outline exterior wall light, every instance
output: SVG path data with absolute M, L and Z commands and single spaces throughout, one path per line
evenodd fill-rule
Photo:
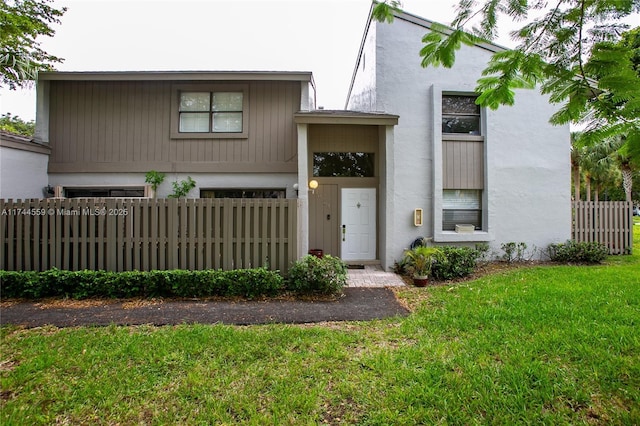
M 313 180 L 309 181 L 309 187 L 312 191 L 313 195 L 315 193 L 315 189 L 317 189 L 319 185 L 317 180 Z

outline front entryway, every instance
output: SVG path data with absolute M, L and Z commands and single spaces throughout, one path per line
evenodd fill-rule
M 376 188 L 343 188 L 341 191 L 341 222 L 340 237 L 341 241 L 341 256 L 344 261 L 363 261 L 376 259 Z

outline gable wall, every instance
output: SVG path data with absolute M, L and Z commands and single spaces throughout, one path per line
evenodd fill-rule
M 152 169 L 165 172 L 296 172 L 297 138 L 293 115 L 300 107 L 301 86 L 299 82 L 249 82 L 249 134 L 247 139 L 170 139 L 172 113 L 172 81 L 50 81 L 49 143 L 52 149 L 49 173 L 112 172 L 145 172 Z
M 419 53 L 426 28 L 396 18 L 393 24 L 377 24 L 376 109 L 401 116 L 395 131 L 392 164 L 388 164 L 393 210 L 394 233 L 389 244 L 390 261 L 399 257 L 412 240 L 420 236 L 434 237 L 441 243 L 474 242 L 473 238 L 437 234 L 441 221 L 442 156 L 442 144 L 439 119 L 442 91 L 472 93 L 491 52 L 478 47 L 462 46 L 453 68 L 421 68 Z M 520 90 L 516 96 L 516 104 L 511 107 L 501 107 L 498 111 L 485 110 L 483 120 L 486 165 L 484 202 L 486 234 L 474 241 L 488 241 L 497 252 L 503 242 L 525 242 L 531 247 L 545 248 L 550 243 L 569 239 L 570 221 L 569 126 L 552 126 L 547 122 L 555 110 L 546 97 L 533 90 Z M 425 226 L 415 228 L 411 220 L 413 208 L 423 208 L 425 212 Z
M 347 100 L 347 109 L 360 111 L 371 112 L 377 111 L 376 98 L 377 55 L 376 44 L 376 22 L 371 22 L 367 28 L 359 58 L 356 64 L 355 74 L 353 79 L 350 96 Z

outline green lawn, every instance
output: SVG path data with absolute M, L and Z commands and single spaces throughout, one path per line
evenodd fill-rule
M 25 330 L 3 327 L 0 370 L 2 390 L 1 425 L 22 424 L 366 424 L 385 425 L 444 424 L 640 424 L 640 230 L 636 228 L 634 256 L 610 257 L 606 265 L 587 267 L 560 266 L 523 268 L 452 286 L 401 290 L 398 295 L 416 310 L 409 318 L 306 326 L 274 325 L 243 327 L 228 326 L 122 327 Z

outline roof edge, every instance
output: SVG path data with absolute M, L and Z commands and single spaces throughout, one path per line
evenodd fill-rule
M 421 26 L 431 31 L 435 31 L 430 26 L 436 22 L 401 10 L 394 10 L 393 13 L 394 17 L 416 25 Z M 476 46 L 488 50 L 494 53 L 509 50 L 509 49 L 491 42 L 482 42 L 473 44 Z M 442 32 L 446 35 L 449 35 L 455 30 L 446 24 L 446 31 L 437 31 Z
M 51 154 L 51 148 L 47 145 L 34 141 L 33 138 L 20 135 L 5 131 L 0 131 L 0 147 L 12 148 L 17 150 L 33 152 L 47 155 Z
M 399 116 L 382 112 L 362 112 L 347 110 L 314 110 L 312 111 L 300 111 L 294 114 L 294 121 L 299 124 L 343 124 L 366 125 L 398 125 Z
M 61 81 L 65 80 L 102 81 L 140 81 L 145 80 L 162 81 L 179 80 L 202 81 L 210 80 L 227 81 L 237 80 L 252 81 L 296 81 L 313 82 L 312 72 L 302 71 L 47 71 L 38 73 L 38 81 Z

